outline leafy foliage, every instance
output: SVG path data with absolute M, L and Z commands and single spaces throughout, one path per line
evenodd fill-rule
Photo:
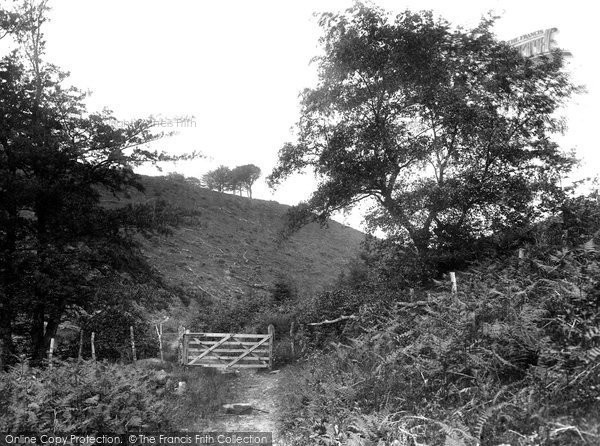
M 56 432 L 124 432 L 132 430 L 168 429 L 172 427 L 167 404 L 164 399 L 165 381 L 153 371 L 141 368 L 92 362 L 56 362 L 52 368 L 39 369 L 31 368 L 25 363 L 13 367 L 6 373 L 0 373 L 0 428 L 4 431 L 41 433 Z
M 194 330 L 216 332 L 251 332 L 266 333 L 269 323 L 274 325 L 279 336 L 289 331 L 290 322 L 294 317 L 294 304 L 287 305 L 274 301 L 272 297 L 259 293 L 239 299 L 235 299 L 228 301 L 212 302 L 207 305 L 206 311 L 196 317 L 192 324 Z
M 231 175 L 231 171 L 228 167 L 224 166 L 219 166 L 218 168 L 207 173 L 203 175 L 202 179 L 204 183 L 210 189 L 216 190 L 219 192 L 223 192 L 228 189 L 230 183 Z
M 491 31 L 493 20 L 484 20 L 473 30 L 453 29 L 446 21 L 434 18 L 432 14 L 407 12 L 391 17 L 380 9 L 359 2 L 342 14 L 323 13 L 320 19 L 323 54 L 316 58 L 319 68 L 318 86 L 303 93 L 297 140 L 280 149 L 278 164 L 268 179 L 274 186 L 292 173 L 310 168 L 322 179 L 316 191 L 295 217 L 324 219 L 337 210 L 349 208 L 360 201 L 369 199 L 374 206 L 367 220 L 372 228 L 382 229 L 422 255 L 432 248 L 454 249 L 492 231 L 521 226 L 555 204 L 563 196 L 557 181 L 574 164 L 549 137 L 563 126 L 553 114 L 575 90 L 563 69 L 560 53 L 535 61 L 524 58 L 514 49 L 494 37 Z
M 210 171 L 203 175 L 203 180 L 207 187 L 220 192 L 229 191 L 242 193 L 242 190 L 245 189 L 249 197 L 252 197 L 252 187 L 261 174 L 261 168 L 252 164 L 237 166 L 233 170 L 223 165 L 214 170 Z
M 330 342 L 324 351 L 314 350 L 297 369 L 287 398 L 289 409 L 284 417 L 290 435 L 297 437 L 297 444 L 312 436 L 315 444 L 371 444 L 486 445 L 499 444 L 532 445 L 595 444 L 600 437 L 600 381 L 599 290 L 600 252 L 598 248 L 600 224 L 596 197 L 569 200 L 564 206 L 565 215 L 580 216 L 560 221 L 553 219 L 531 231 L 539 241 L 530 246 L 526 260 L 500 258 L 481 262 L 458 274 L 458 294 L 450 293 L 448 281 L 439 282 L 432 288 L 417 288 L 413 293 L 381 284 L 365 297 L 357 312 L 359 319 L 346 321 L 346 327 L 329 337 Z M 576 234 L 576 245 L 566 245 L 564 234 Z M 312 334 L 304 342 L 323 347 L 323 343 Z
M 240 196 L 242 188 L 246 190 L 247 194 L 251 199 L 252 195 L 252 186 L 257 181 L 261 174 L 261 170 L 258 166 L 251 164 L 236 166 L 231 173 L 231 182 L 230 186 L 232 190 L 240 189 Z
M 132 354 L 130 340 L 130 326 L 134 328 L 136 353 L 137 359 L 155 357 L 158 353 L 158 341 L 153 329 L 140 312 L 126 312 L 121 309 L 111 306 L 89 318 L 82 324 L 82 329 L 86 335 L 84 339 L 84 351 L 89 351 L 88 342 L 90 333 L 95 332 L 95 349 L 96 357 L 100 360 L 108 359 L 114 361 L 132 361 Z M 75 351 L 71 350 L 72 357 L 76 356 Z
M 162 203 L 131 206 L 116 210 L 103 208 L 100 204 L 101 193 L 107 191 L 115 194 L 133 188 L 142 189 L 132 168 L 140 163 L 190 158 L 190 155 L 171 157 L 161 152 L 151 152 L 145 144 L 163 136 L 153 131 L 150 120 L 139 120 L 121 128 L 109 111 L 93 114 L 88 113 L 83 102 L 85 94 L 73 87 L 66 86 L 67 74 L 43 60 L 45 44 L 42 26 L 46 20 L 47 2 L 24 1 L 16 3 L 15 11 L 1 10 L 2 21 L 13 20 L 19 25 L 7 28 L 16 44 L 15 50 L 0 60 L 0 219 L 0 310 L 0 367 L 14 359 L 13 332 L 25 324 L 30 339 L 29 352 L 35 361 L 40 361 L 65 314 L 78 308 L 88 309 L 97 289 L 111 280 L 118 283 L 120 274 L 127 271 L 136 280 L 150 281 L 153 274 L 139 254 L 132 236 L 138 231 L 144 234 L 164 233 L 181 219 L 180 213 Z

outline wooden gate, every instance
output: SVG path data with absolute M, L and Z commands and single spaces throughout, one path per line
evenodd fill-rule
M 268 334 L 242 334 L 220 333 L 183 333 L 181 343 L 181 360 L 183 365 L 220 368 L 224 369 L 243 368 L 272 368 L 272 357 L 274 330 L 270 325 Z

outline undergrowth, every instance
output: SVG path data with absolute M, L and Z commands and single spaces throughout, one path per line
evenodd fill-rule
M 143 361 L 126 365 L 92 361 L 67 361 L 53 360 L 52 367 L 34 368 L 25 363 L 21 363 L 0 374 L 0 431 L 11 432 L 50 433 L 91 432 L 165 431 L 176 430 L 216 413 L 223 402 L 226 390 L 223 384 L 226 377 L 211 370 L 184 367 L 171 363 L 147 364 Z M 185 390 L 181 391 L 180 381 L 184 383 Z
M 44 433 L 53 432 L 122 432 L 131 430 L 166 429 L 172 427 L 168 412 L 168 407 L 163 398 L 165 381 L 155 371 L 133 366 L 91 361 L 53 361 L 53 367 L 33 368 L 24 363 L 14 366 L 7 372 L 0 374 L 0 431 Z
M 212 368 L 196 367 L 186 367 L 176 364 L 167 367 L 169 378 L 176 390 L 180 382 L 185 382 L 185 391 L 180 394 L 176 391 L 168 395 L 168 405 L 171 419 L 178 430 L 194 426 L 200 421 L 207 419 L 219 412 L 226 401 L 229 377 Z
M 524 262 L 496 260 L 481 263 L 457 274 L 460 288 L 456 294 L 449 292 L 447 283 L 439 283 L 437 288 L 395 293 L 395 300 L 389 300 L 389 290 L 382 290 L 383 299 L 374 291 L 357 313 L 358 319 L 347 322 L 326 349 L 315 349 L 289 374 L 283 414 L 284 428 L 292 438 L 291 444 L 306 444 L 335 445 L 560 445 L 600 444 L 600 252 L 593 238 L 574 248 L 532 249 Z M 304 339 L 308 344 L 316 342 L 314 333 Z

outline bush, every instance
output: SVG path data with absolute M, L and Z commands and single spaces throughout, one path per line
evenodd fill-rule
M 275 329 L 275 338 L 280 339 L 288 335 L 290 331 L 291 322 L 296 318 L 292 308 L 284 307 L 286 306 L 277 308 L 271 307 L 264 310 L 255 315 L 253 319 L 253 324 L 257 327 L 263 327 L 268 328 L 269 325 L 273 325 Z
M 519 267 L 516 261 L 492 261 L 481 263 L 458 275 L 459 293 L 449 294 L 447 282 L 440 283 L 438 288 L 417 290 L 416 294 L 394 291 L 395 299 L 383 299 L 381 293 L 372 296 L 372 303 L 361 305 L 358 320 L 344 333 L 331 337 L 337 341 L 323 352 L 317 352 L 293 373 L 296 379 L 288 385 L 286 424 L 287 431 L 298 435 L 297 444 L 304 444 L 300 438 L 316 436 L 315 444 L 358 444 L 362 442 L 395 441 L 409 445 L 421 444 L 488 445 L 502 444 L 537 445 L 592 444 L 600 438 L 600 292 L 600 251 L 597 247 L 598 240 L 588 239 L 584 244 L 570 249 L 538 246 L 531 250 L 536 254 Z
M 174 183 L 182 184 L 186 182 L 186 178 L 183 174 L 176 172 L 169 172 L 166 177 L 167 180 Z
M 95 343 L 96 359 L 101 360 L 106 359 L 111 360 L 132 361 L 132 354 L 130 336 L 130 326 L 134 327 L 136 354 L 138 359 L 158 356 L 158 340 L 152 326 L 140 315 L 115 308 L 108 308 L 85 322 L 83 327 L 85 335 L 84 340 L 84 351 L 88 353 L 91 349 L 89 336 L 90 332 L 95 332 Z
M 285 278 L 281 278 L 276 281 L 273 285 L 271 289 L 271 293 L 272 299 L 275 303 L 280 304 L 294 299 L 297 294 L 296 288 L 292 281 Z
M 260 315 L 273 309 L 273 303 L 270 297 L 260 294 L 249 295 L 239 299 L 233 299 L 226 301 L 212 302 L 205 311 L 192 321 L 193 330 L 216 332 L 225 332 L 229 333 L 255 331 L 266 333 L 267 325 L 261 325 Z
M 102 431 L 119 433 L 131 430 L 167 430 L 173 427 L 167 406 L 163 398 L 165 391 L 166 379 L 153 371 L 135 367 L 88 361 L 81 362 L 67 361 L 55 361 L 52 368 L 41 369 L 30 368 L 25 362 L 0 375 L 0 431 L 41 433 L 56 432 L 97 432 Z
M 202 419 L 208 418 L 218 412 L 225 401 L 229 387 L 227 381 L 231 377 L 211 368 L 195 367 L 187 367 L 172 363 L 164 362 L 150 365 L 157 370 L 165 370 L 169 377 L 167 382 L 171 389 L 177 388 L 179 382 L 186 382 L 186 391 L 181 396 L 167 391 L 166 403 L 168 407 L 170 419 L 174 420 L 178 429 L 184 430 L 189 426 L 191 430 L 197 430 Z
M 281 367 L 290 364 L 295 360 L 295 356 L 292 352 L 291 343 L 289 337 L 285 336 L 285 337 L 277 339 L 274 344 L 273 351 L 273 367 Z

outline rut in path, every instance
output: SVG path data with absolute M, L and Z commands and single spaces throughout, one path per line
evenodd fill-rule
M 272 432 L 274 444 L 279 444 L 275 441 L 278 437 L 278 412 L 280 375 L 262 371 L 242 370 L 231 380 L 227 403 L 247 403 L 253 407 L 252 413 L 247 415 L 221 414 L 216 415 L 209 420 L 203 421 L 202 431 L 239 431 Z

